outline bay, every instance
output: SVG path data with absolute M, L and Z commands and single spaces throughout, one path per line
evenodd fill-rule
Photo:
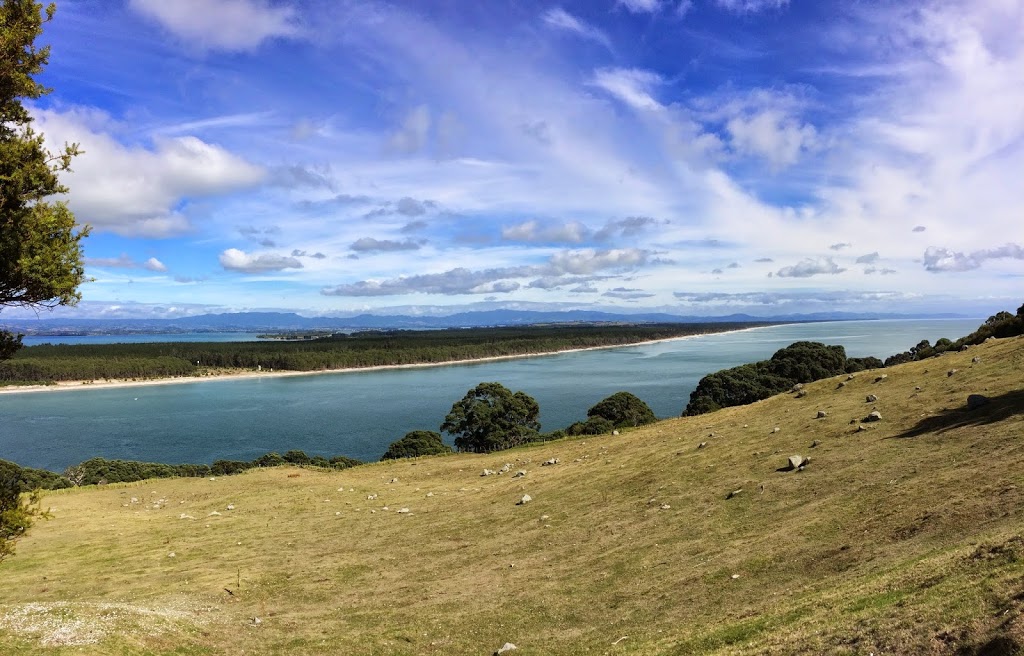
M 826 322 L 778 326 L 632 346 L 509 360 L 432 367 L 201 382 L 135 387 L 0 394 L 0 459 L 56 471 L 95 456 L 170 463 L 210 463 L 218 459 L 251 460 L 267 452 L 300 449 L 311 455 L 345 455 L 363 460 L 377 460 L 391 442 L 413 429 L 436 430 L 453 403 L 481 381 L 498 381 L 513 390 L 522 390 L 539 401 L 543 430 L 553 430 L 585 418 L 587 409 L 615 391 L 628 390 L 646 401 L 660 418 L 679 416 L 699 378 L 713 371 L 770 357 L 777 350 L 795 341 L 808 340 L 843 345 L 849 357 L 885 357 L 908 349 L 922 339 L 957 338 L 973 331 L 983 319 Z

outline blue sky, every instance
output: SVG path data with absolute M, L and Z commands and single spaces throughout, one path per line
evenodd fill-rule
M 791 2 L 784 0 L 594 0 L 558 3 L 527 0 L 378 2 L 333 0 L 64 0 L 40 41 L 53 47 L 43 81 L 56 91 L 32 105 L 37 126 L 54 145 L 78 141 L 84 151 L 67 177 L 70 207 L 94 231 L 85 243 L 88 275 L 81 305 L 63 316 L 172 316 L 217 311 L 280 309 L 332 316 L 360 312 L 442 312 L 491 307 L 653 309 L 689 314 L 855 311 L 990 311 L 1016 308 L 1024 298 L 1024 3 L 1017 0 L 962 2 Z

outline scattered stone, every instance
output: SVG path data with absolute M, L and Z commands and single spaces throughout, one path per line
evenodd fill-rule
M 989 403 L 990 399 L 984 395 L 978 394 L 970 394 L 967 399 L 967 406 L 968 410 L 975 410 Z
M 864 432 L 870 429 L 867 428 L 867 427 L 861 424 L 862 425 L 858 425 L 857 432 Z
M 428 492 L 426 496 L 427 497 L 432 497 L 434 496 L 433 492 Z
M 856 375 L 850 374 L 847 376 L 847 380 L 849 381 L 854 379 Z
M 131 502 L 129 503 L 136 504 L 139 502 L 138 498 L 134 497 L 131 497 L 130 501 Z
M 874 382 L 877 383 L 887 379 L 887 374 L 881 374 L 876 377 Z
M 880 421 L 882 418 L 881 414 L 876 410 L 871 412 L 867 417 L 865 417 L 863 421 L 868 422 L 873 422 Z
M 619 431 L 617 430 L 613 430 L 612 434 L 613 436 L 617 436 L 619 435 Z
M 399 482 L 399 479 L 397 478 L 392 478 L 390 482 L 390 484 L 394 484 Z
M 842 388 L 846 386 L 846 382 L 844 381 L 842 381 L 838 383 L 837 388 L 838 389 Z
M 262 621 L 259 617 L 253 617 L 250 622 L 254 625 L 259 625 L 263 622 Z
M 800 390 L 800 391 L 796 393 L 795 398 L 804 398 L 807 394 L 806 390 Z
M 816 418 L 820 419 L 822 418 L 826 418 L 828 414 L 824 411 L 820 410 L 818 412 L 817 410 Z
M 918 386 L 915 386 L 915 391 L 918 392 L 922 391 L 922 387 Z
M 512 465 L 510 464 L 512 463 L 505 463 L 501 469 L 499 469 L 497 473 L 500 475 L 501 474 L 506 473 L 511 470 Z
M 170 552 L 167 557 L 170 558 L 174 558 L 176 557 L 176 553 L 174 552 Z
M 972 364 L 976 364 L 981 362 L 981 357 L 979 356 L 974 356 L 972 359 Z
M 524 470 L 518 470 L 513 476 L 513 478 L 520 478 L 525 476 L 527 472 Z
M 707 442 L 702 442 L 698 445 L 697 449 L 702 449 L 706 447 L 707 446 Z
M 513 651 L 517 649 L 516 645 L 507 642 L 495 652 L 494 651 L 494 656 L 499 656 L 508 652 Z
M 803 389 L 804 385 L 802 383 L 798 383 L 794 385 L 793 386 L 790 391 L 793 392 L 798 392 Z
M 740 578 L 740 575 L 738 574 L 733 574 L 732 576 L 731 574 L 731 579 L 735 580 Z
M 552 458 L 542 463 L 542 466 L 548 466 L 557 464 L 560 462 L 558 458 Z
M 958 372 L 958 370 L 954 368 L 947 371 L 947 377 L 951 377 L 952 376 L 956 373 Z
M 550 515 L 545 515 L 547 514 L 543 515 L 540 518 L 541 521 L 546 521 L 551 518 L 548 516 Z
M 378 494 L 374 493 L 375 494 L 370 494 L 367 496 L 367 500 L 374 500 L 378 499 Z
M 192 520 L 196 519 L 193 516 L 184 513 L 180 514 L 179 519 L 186 520 Z
M 230 504 L 226 506 L 226 509 L 230 511 L 235 509 L 235 506 L 232 504 Z
M 532 497 L 527 494 L 522 496 L 522 498 L 518 501 L 516 505 L 524 505 L 532 501 Z
M 780 432 L 781 428 L 777 426 L 773 428 L 772 433 L 776 433 Z
M 739 488 L 728 493 L 726 497 L 727 500 L 735 497 L 743 492 L 743 488 Z
M 665 510 L 669 509 L 672 507 L 668 504 L 662 504 L 660 507 L 660 509 Z
M 809 460 L 800 455 L 793 455 L 788 458 L 787 466 L 784 468 L 788 471 L 798 470 L 803 468 L 807 464 L 809 463 Z
M 484 477 L 492 475 L 496 472 L 493 471 L 485 468 L 480 476 Z
M 405 507 L 398 509 L 396 512 L 399 514 L 410 514 L 410 509 L 406 507 Z
M 207 516 L 221 516 L 221 513 L 217 511 L 213 511 Z
M 866 402 L 869 403 L 873 403 L 877 402 L 877 396 L 873 394 L 870 394 L 866 396 Z

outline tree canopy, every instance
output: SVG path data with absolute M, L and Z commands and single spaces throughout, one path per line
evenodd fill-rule
M 440 434 L 434 431 L 416 430 L 408 433 L 402 438 L 390 444 L 387 450 L 382 457 L 382 460 L 416 457 L 430 455 L 437 455 L 451 453 L 452 449 L 443 442 Z
M 597 417 L 603 418 L 612 423 L 615 428 L 634 427 L 654 422 L 657 420 L 653 412 L 645 402 L 629 392 L 620 391 L 602 400 L 587 411 L 587 415 L 592 418 Z
M 42 12 L 42 5 L 31 0 L 4 0 L 0 7 L 0 306 L 49 307 L 74 304 L 81 298 L 77 287 L 85 280 L 80 241 L 88 232 L 87 227 L 76 231 L 74 217 L 64 202 L 45 199 L 68 191 L 57 178 L 60 172 L 69 171 L 72 158 L 79 153 L 77 144 L 72 144 L 55 153 L 46 149 L 43 136 L 32 129 L 32 118 L 22 102 L 39 98 L 51 91 L 34 80 L 49 60 L 49 47 L 36 48 L 34 42 L 56 11 L 53 3 Z M 20 345 L 20 338 L 4 332 L 0 337 L 0 358 L 9 357 Z
M 532 440 L 540 429 L 539 417 L 539 406 L 535 399 L 521 391 L 513 393 L 498 382 L 485 382 L 468 391 L 464 397 L 453 405 L 439 430 L 455 436 L 455 447 L 461 451 L 484 453 L 511 448 Z

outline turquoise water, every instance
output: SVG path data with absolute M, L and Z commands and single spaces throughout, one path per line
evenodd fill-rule
M 0 457 L 23 465 L 57 470 L 95 456 L 149 461 L 209 463 L 217 459 L 250 460 L 269 451 L 301 449 L 312 455 L 346 455 L 365 460 L 378 459 L 390 442 L 415 429 L 437 429 L 454 402 L 481 381 L 498 381 L 513 390 L 523 390 L 539 401 L 543 430 L 553 430 L 585 418 L 586 410 L 602 398 L 624 389 L 644 399 L 659 417 L 679 416 L 700 377 L 716 370 L 766 358 L 793 341 L 810 340 L 843 345 L 851 358 L 872 355 L 883 358 L 917 344 L 921 339 L 956 338 L 972 332 L 983 320 L 964 320 L 835 322 L 780 326 L 635 346 L 475 364 L 275 378 L 227 380 L 116 389 L 89 389 L 0 395 Z

